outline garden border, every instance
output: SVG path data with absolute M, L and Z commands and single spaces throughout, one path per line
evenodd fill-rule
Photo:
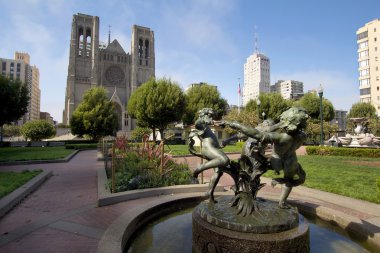
M 42 171 L 41 173 L 34 177 L 23 185 L 1 199 L 0 200 L 0 218 L 4 216 L 6 214 L 15 206 L 23 200 L 26 196 L 30 194 L 34 191 L 40 186 L 49 178 L 53 175 L 51 171 Z
M 98 170 L 98 207 L 105 206 L 115 204 L 120 202 L 142 198 L 164 195 L 170 195 L 183 193 L 204 192 L 208 191 L 208 184 L 202 184 L 180 185 L 163 187 L 143 189 L 134 190 L 115 193 L 111 193 L 106 187 L 107 181 L 107 176 L 104 167 L 100 167 Z M 224 187 L 222 186 L 217 186 L 214 192 L 224 192 Z
M 60 159 L 48 160 L 30 160 L 20 161 L 16 161 L 0 162 L 0 166 L 21 165 L 32 164 L 36 164 L 55 163 L 63 163 L 68 162 L 79 152 L 83 150 L 75 150 L 74 152 L 68 155 L 64 158 Z

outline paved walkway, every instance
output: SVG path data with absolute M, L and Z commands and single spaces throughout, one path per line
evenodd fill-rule
M 92 252 L 96 252 L 99 240 L 109 225 L 127 209 L 145 202 L 153 200 L 157 197 L 129 201 L 105 207 L 96 207 L 97 195 L 97 169 L 104 164 L 96 160 L 96 151 L 81 151 L 69 163 L 7 166 L 0 166 L 0 171 L 11 170 L 20 171 L 24 169 L 38 169 L 51 170 L 54 175 L 38 189 L 0 220 L 0 252 Z M 312 205 L 336 210 L 343 215 L 351 215 L 355 222 L 367 222 L 369 226 L 374 226 L 377 230 L 376 236 L 380 236 L 380 206 L 367 202 L 355 200 L 302 187 L 298 187 L 290 196 L 298 201 L 304 201 Z M 261 195 L 273 198 L 278 198 L 279 188 L 266 187 L 261 191 Z M 190 167 L 194 168 L 200 162 L 200 158 L 192 157 L 178 159 L 189 163 Z M 231 179 L 224 175 L 220 183 L 226 186 L 231 185 Z M 213 171 L 209 171 L 204 174 L 206 182 Z M 232 160 L 239 155 L 231 155 Z

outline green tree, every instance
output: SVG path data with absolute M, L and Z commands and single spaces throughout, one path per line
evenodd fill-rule
M 193 87 L 189 89 L 185 95 L 186 99 L 186 106 L 185 113 L 183 117 L 183 122 L 188 125 L 194 123 L 197 118 L 197 112 L 203 108 L 211 108 L 215 111 L 214 119 L 218 120 L 222 118 L 222 116 L 226 114 L 228 104 L 226 100 L 221 97 L 219 92 L 216 87 L 206 84 L 199 85 L 193 85 Z
M 3 135 L 7 137 L 19 136 L 21 133 L 21 127 L 17 125 L 10 125 L 6 124 L 4 125 L 3 126 Z
M 295 102 L 295 106 L 300 106 L 306 109 L 307 110 L 309 117 L 315 121 L 320 120 L 320 98 L 317 94 L 310 92 L 304 95 L 300 100 Z M 335 116 L 335 110 L 331 102 L 323 97 L 322 103 L 323 107 L 323 120 L 326 121 L 331 121 Z
M 145 135 L 150 135 L 152 132 L 152 130 L 146 127 L 136 127 L 131 133 L 131 139 L 134 140 L 138 141 L 142 141 L 142 140 Z
M 242 110 L 241 109 L 240 114 L 237 109 L 232 109 L 228 114 L 223 117 L 224 120 L 229 121 L 235 121 L 243 124 L 247 126 L 256 127 L 258 124 L 258 118 L 257 111 Z M 226 127 L 226 132 L 230 134 L 234 134 L 238 132 L 237 131 L 229 127 Z
M 370 118 L 374 118 L 376 115 L 376 108 L 370 103 L 362 103 L 361 102 L 353 104 L 347 116 L 347 118 L 355 118 L 364 117 L 370 119 Z
M 0 75 L 0 137 L 0 142 L 2 142 L 2 129 L 4 124 L 9 124 L 19 119 L 27 112 L 28 108 L 29 100 L 30 100 L 28 88 L 24 85 L 18 80 L 11 80 L 8 78 Z
M 53 125 L 49 122 L 45 120 L 35 120 L 25 123 L 21 128 L 21 132 L 23 136 L 27 139 L 31 139 L 31 141 L 41 141 L 42 139 L 46 139 L 54 136 L 56 132 L 56 131 Z
M 257 112 L 258 109 L 257 100 L 250 100 L 247 104 L 245 108 L 245 110 L 253 112 L 254 111 L 259 115 L 262 120 L 262 115 L 263 111 L 265 114 L 265 118 L 270 118 L 276 121 L 279 121 L 279 118 L 282 113 L 283 112 L 291 107 L 292 101 L 288 100 L 286 100 L 278 93 L 260 93 L 259 97 L 260 103 L 259 112 Z
M 83 100 L 76 109 L 73 114 L 70 120 L 70 124 L 71 132 L 76 135 L 82 136 L 87 134 L 93 140 L 97 140 L 101 137 L 114 134 L 118 127 L 117 118 L 113 102 L 111 102 L 107 96 L 107 92 L 105 88 L 101 87 L 93 87 L 86 91 L 84 95 Z
M 170 123 L 178 121 L 182 118 L 185 106 L 185 100 L 183 92 L 177 83 L 165 78 L 157 79 L 152 78 L 139 87 L 131 96 L 127 106 L 127 110 L 130 115 L 137 120 L 137 125 L 141 127 L 147 127 L 151 129 L 154 134 L 157 128 L 160 133 L 162 138 L 164 138 L 164 131 Z M 153 133 L 154 141 L 156 141 L 156 137 Z

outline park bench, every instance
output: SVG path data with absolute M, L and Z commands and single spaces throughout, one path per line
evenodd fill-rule
M 18 141 L 14 142 L 11 142 L 10 146 L 13 147 L 24 147 L 28 146 L 28 142 L 26 141 Z

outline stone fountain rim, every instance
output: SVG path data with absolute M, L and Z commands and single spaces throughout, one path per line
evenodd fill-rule
M 122 253 L 126 245 L 138 229 L 154 219 L 174 211 L 177 210 L 188 207 L 197 203 L 205 199 L 203 191 L 196 193 L 189 193 L 174 195 L 169 195 L 161 196 L 129 209 L 119 216 L 106 230 L 100 240 L 98 246 L 98 253 Z M 335 224 L 346 231 L 354 233 L 358 235 L 369 235 L 371 232 L 367 227 L 363 226 L 348 227 L 347 225 L 352 221 L 352 217 L 342 212 L 326 207 L 321 208 L 315 206 L 315 204 L 302 201 L 288 201 L 299 208 L 300 212 L 312 217 L 317 217 L 321 219 Z M 380 242 L 373 237 L 368 237 L 367 242 L 376 250 L 380 250 Z M 220 195 L 231 195 L 231 193 L 221 193 Z

